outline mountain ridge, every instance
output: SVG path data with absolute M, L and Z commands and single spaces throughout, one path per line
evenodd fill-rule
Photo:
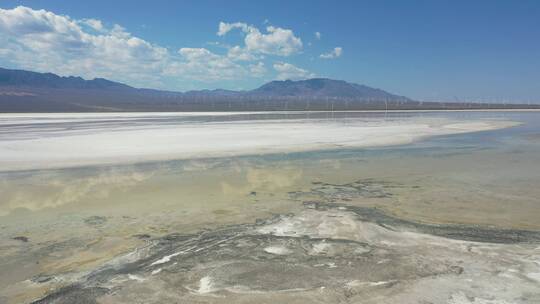
M 0 68 L 0 86 L 21 86 L 47 88 L 62 89 L 112 89 L 143 90 L 159 92 L 166 92 L 176 94 L 182 94 L 188 96 L 237 96 L 242 95 L 254 97 L 326 97 L 349 98 L 381 98 L 392 99 L 396 98 L 407 99 L 406 97 L 395 95 L 382 90 L 341 80 L 337 80 L 326 78 L 316 78 L 301 80 L 275 80 L 264 84 L 259 87 L 252 90 L 239 91 L 223 89 L 214 89 L 192 90 L 183 92 L 179 91 L 166 91 L 153 89 L 137 88 L 118 82 L 113 81 L 102 78 L 95 78 L 90 80 L 86 80 L 81 77 L 75 76 L 61 76 L 51 73 L 42 73 L 30 71 Z
M 259 94 L 267 94 L 271 96 L 292 96 L 331 97 L 354 98 L 371 98 L 394 99 L 394 98 L 410 100 L 409 98 L 389 93 L 383 90 L 341 80 L 337 80 L 326 78 L 311 78 L 311 79 L 292 81 L 294 80 L 275 80 L 262 85 L 260 87 L 250 91 L 250 94 L 258 95 Z
M 70 112 L 183 111 L 335 111 L 370 110 L 428 110 L 447 109 L 540 108 L 540 105 L 500 105 L 456 102 L 452 103 L 424 102 L 415 100 L 364 85 L 325 78 L 315 78 L 303 80 L 277 80 L 268 82 L 253 90 L 237 91 L 223 89 L 199 90 L 180 92 L 132 87 L 122 83 L 100 78 L 88 80 L 74 76 L 63 77 L 52 73 L 41 73 L 22 70 L 13 70 L 0 68 L 0 113 L 17 112 Z
M 62 76 L 52 73 L 42 73 L 23 70 L 0 68 L 0 85 L 4 86 L 8 85 L 13 86 L 24 86 L 58 88 L 81 88 L 79 89 L 88 88 L 94 89 L 115 88 L 134 88 L 122 83 L 116 82 L 102 78 L 95 78 L 90 80 L 86 80 L 78 76 Z

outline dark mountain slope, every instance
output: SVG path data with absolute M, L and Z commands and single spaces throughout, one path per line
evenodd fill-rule
M 120 83 L 100 78 L 86 80 L 80 77 L 63 77 L 50 73 L 38 73 L 29 71 L 4 69 L 0 68 L 0 112 L 92 112 L 115 111 L 250 111 L 305 110 L 315 111 L 334 110 L 362 110 L 475 109 L 498 108 L 536 108 L 540 106 L 461 103 L 418 102 L 402 96 L 392 94 L 382 90 L 344 81 L 320 78 L 296 81 L 287 80 L 269 82 L 256 89 L 249 91 L 236 91 L 219 89 L 178 92 L 136 88 Z
M 272 81 L 254 90 L 248 92 L 248 94 L 256 96 L 278 96 L 282 97 L 286 96 L 307 97 L 328 97 L 347 98 L 370 99 L 376 98 L 393 100 L 397 99 L 408 100 L 407 98 L 395 95 L 382 90 L 369 87 L 368 86 L 355 84 L 340 80 L 335 80 L 323 78 L 315 78 L 313 79 L 294 81 L 289 80 L 281 81 Z
M 0 86 L 22 86 L 40 88 L 76 89 L 134 89 L 131 87 L 121 83 L 115 82 L 101 78 L 96 78 L 92 80 L 84 80 L 83 78 L 71 76 L 67 77 L 62 77 L 52 73 L 42 73 L 20 70 L 13 70 L 0 68 Z

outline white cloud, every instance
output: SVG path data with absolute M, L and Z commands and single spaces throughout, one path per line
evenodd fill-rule
M 248 75 L 248 70 L 242 66 L 234 62 L 226 56 L 216 54 L 204 48 L 181 48 L 178 52 L 181 56 L 181 60 L 173 62 L 165 69 L 165 73 L 170 76 L 175 76 L 190 75 L 191 79 L 208 82 L 208 81 L 227 80 L 237 79 Z
M 249 68 L 250 76 L 255 77 L 261 77 L 265 75 L 267 70 L 263 62 L 257 62 L 259 63 L 249 65 Z
M 321 38 L 321 33 L 317 31 L 317 32 L 314 33 L 315 36 L 317 40 L 320 40 Z
M 76 19 L 44 10 L 35 10 L 22 6 L 11 9 L 0 9 L 0 63 L 31 70 L 51 72 L 63 75 L 79 75 L 87 78 L 102 77 L 124 82 L 141 87 L 162 87 L 165 82 L 176 83 L 180 80 L 190 80 L 213 81 L 237 79 L 254 74 L 251 66 L 243 66 L 233 61 L 247 59 L 247 55 L 236 49 L 232 50 L 231 57 L 215 54 L 204 48 L 183 48 L 177 53 L 133 35 L 117 23 L 108 29 L 99 19 Z M 231 29 L 226 26 L 220 30 L 225 33 Z M 233 24 L 232 28 L 239 26 Z
M 230 80 L 239 79 L 247 77 L 261 77 L 265 75 L 267 71 L 262 61 L 255 64 L 250 64 L 246 66 L 240 64 L 230 57 L 230 53 L 223 55 L 216 54 L 205 48 L 182 48 L 177 51 L 182 59 L 171 63 L 165 68 L 165 75 L 181 77 L 184 75 L 190 75 L 190 79 L 193 79 L 204 82 L 209 82 L 221 80 Z
M 229 49 L 227 55 L 231 60 L 240 61 L 251 61 L 256 60 L 259 58 L 248 51 L 248 50 L 239 46 L 235 46 L 230 48 Z
M 245 34 L 245 38 L 244 40 L 246 49 L 251 52 L 272 55 L 287 56 L 301 52 L 303 45 L 301 39 L 295 36 L 293 31 L 289 29 L 285 29 L 278 27 L 270 26 L 266 27 L 266 33 L 263 33 L 256 27 L 239 22 L 233 23 L 228 23 L 220 22 L 219 26 L 218 35 L 223 36 L 233 29 L 241 29 Z
M 128 38 L 132 35 L 131 34 L 127 32 L 125 28 L 118 24 L 114 24 L 112 29 L 111 29 L 109 33 L 113 36 L 121 38 Z
M 316 75 L 304 69 L 295 66 L 289 63 L 278 62 L 273 65 L 273 67 L 278 73 L 276 78 L 279 80 L 288 80 L 286 79 L 294 80 L 312 78 Z
M 292 30 L 269 26 L 266 29 L 269 34 L 263 34 L 257 29 L 253 29 L 246 35 L 245 42 L 248 49 L 249 50 L 266 54 L 271 54 L 283 56 L 288 56 L 301 51 L 303 45 L 301 39 L 295 36 Z
M 105 30 L 105 29 L 101 21 L 100 20 L 89 18 L 91 19 L 83 19 L 81 22 L 81 23 L 86 25 L 99 32 L 104 32 Z
M 340 47 L 335 47 L 331 52 L 323 54 L 322 54 L 318 57 L 325 59 L 333 59 L 341 56 L 343 51 L 344 50 Z
M 219 28 L 217 34 L 219 36 L 223 36 L 229 32 L 230 31 L 236 28 L 242 29 L 242 31 L 246 32 L 248 28 L 248 25 L 245 23 L 238 22 L 234 23 L 230 23 L 220 22 L 219 24 Z

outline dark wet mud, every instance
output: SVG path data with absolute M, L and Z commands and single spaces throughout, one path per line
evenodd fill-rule
M 293 198 L 300 198 L 307 195 L 319 197 L 326 202 L 337 202 L 348 201 L 360 198 L 389 198 L 394 196 L 393 189 L 406 187 L 404 185 L 399 183 L 373 179 L 361 179 L 353 182 L 341 184 L 336 184 L 321 182 L 312 182 L 313 185 L 310 191 L 302 191 L 290 192 L 289 195 Z

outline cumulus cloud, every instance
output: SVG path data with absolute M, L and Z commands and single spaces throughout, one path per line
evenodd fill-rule
M 217 34 L 220 36 L 224 36 L 233 29 L 239 29 L 246 34 L 244 39 L 245 47 L 249 52 L 266 54 L 270 55 L 287 56 L 301 52 L 303 45 L 301 39 L 295 36 L 294 32 L 292 30 L 271 26 L 266 27 L 266 33 L 262 33 L 257 27 L 240 22 L 230 23 L 220 22 Z
M 228 47 L 226 52 L 214 52 L 208 48 L 188 47 L 172 50 L 135 36 L 119 24 L 107 24 L 100 20 L 92 18 L 76 19 L 45 10 L 36 10 L 22 6 L 11 9 L 0 9 L 0 63 L 25 69 L 50 72 L 62 75 L 79 75 L 86 78 L 103 77 L 141 87 L 164 87 L 164 83 L 176 83 L 183 80 L 193 80 L 207 82 L 237 80 L 247 77 L 264 77 L 269 69 L 262 60 L 269 56 L 288 56 L 300 53 L 303 47 L 302 40 L 290 29 L 273 26 L 267 26 L 263 29 L 241 22 L 231 23 L 220 22 L 217 35 L 224 36 L 235 29 L 243 35 L 244 44 Z M 278 62 L 271 66 L 277 73 L 277 79 L 297 79 L 313 77 L 313 73 L 288 63 Z M 332 54 L 338 58 L 341 53 L 341 48 L 336 48 Z
M 223 36 L 232 30 L 238 28 L 245 32 L 247 32 L 249 27 L 248 26 L 246 23 L 237 22 L 235 23 L 230 23 L 220 22 L 217 34 L 219 36 Z
M 255 77 L 261 77 L 265 75 L 267 70 L 263 62 L 257 62 L 259 63 L 249 65 L 249 68 L 250 76 Z
M 247 75 L 253 75 L 251 66 L 238 64 L 234 61 L 248 60 L 248 55 L 241 49 L 232 48 L 229 55 L 220 55 L 203 48 L 183 48 L 176 52 L 171 51 L 166 48 L 132 35 L 128 30 L 117 24 L 108 27 L 99 19 L 76 19 L 44 10 L 36 10 L 22 6 L 11 9 L 0 9 L 0 62 L 25 69 L 51 72 L 63 75 L 79 75 L 86 78 L 103 77 L 143 87 L 161 87 L 165 81 L 171 81 L 170 77 L 175 76 L 174 80 L 191 80 L 212 81 L 238 79 Z M 238 26 L 234 25 L 222 27 L 221 31 L 225 33 Z
M 239 46 L 236 46 L 229 48 L 227 55 L 231 60 L 240 61 L 251 61 L 259 59 L 260 58 L 256 56 L 250 52 L 246 49 Z
M 216 54 L 204 48 L 181 48 L 178 52 L 181 56 L 181 60 L 173 62 L 165 69 L 165 73 L 170 76 L 181 76 L 185 74 L 189 74 L 191 79 L 202 81 L 233 80 L 248 74 L 248 69 L 234 62 L 226 56 Z
M 333 59 L 341 56 L 343 51 L 344 50 L 340 47 L 335 47 L 331 52 L 322 54 L 318 57 L 325 59 Z
M 89 18 L 91 19 L 85 19 L 81 20 L 81 23 L 86 25 L 95 30 L 99 32 L 104 32 L 105 30 L 105 28 L 100 20 Z
M 321 38 L 321 33 L 317 31 L 317 32 L 314 33 L 315 36 L 317 40 L 320 40 Z
M 288 56 L 301 51 L 303 45 L 301 39 L 295 36 L 292 30 L 269 26 L 266 29 L 269 34 L 263 34 L 257 29 L 253 29 L 246 35 L 245 42 L 248 49 L 249 50 L 266 54 L 271 54 L 283 56 Z
M 289 63 L 282 62 L 278 62 L 273 65 L 274 70 L 278 73 L 276 79 L 281 80 L 295 80 L 311 78 L 316 75 L 304 69 L 295 66 Z

